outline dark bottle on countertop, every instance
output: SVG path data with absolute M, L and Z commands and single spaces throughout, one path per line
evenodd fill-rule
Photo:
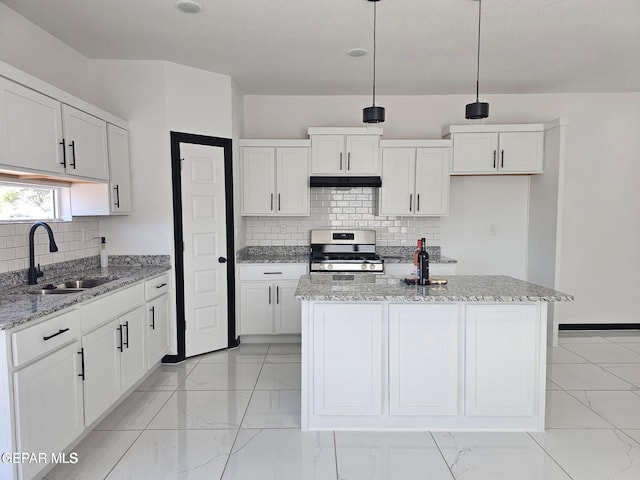
M 418 256 L 421 250 L 421 247 L 422 243 L 421 239 L 417 239 L 417 247 L 415 251 L 414 252 L 413 258 L 414 268 L 413 274 L 415 282 L 416 283 L 418 283 L 419 277 L 419 269 Z
M 426 250 L 426 239 L 422 237 L 421 249 L 418 255 L 418 285 L 429 285 L 429 256 Z

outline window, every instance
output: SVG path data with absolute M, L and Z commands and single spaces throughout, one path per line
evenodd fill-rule
M 68 188 L 59 186 L 8 182 L 0 181 L 0 222 L 15 222 L 39 220 L 68 220 L 68 208 L 64 208 L 65 201 L 68 202 Z

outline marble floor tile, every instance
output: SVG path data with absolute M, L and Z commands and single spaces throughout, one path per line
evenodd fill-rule
M 561 390 L 561 387 L 560 387 L 549 379 L 548 377 L 546 380 L 546 390 L 548 391 Z
M 95 428 L 95 430 L 142 430 L 146 428 L 153 418 L 172 395 L 172 391 L 134 391 Z
M 559 332 L 558 339 L 559 344 L 580 343 L 606 343 L 607 341 L 602 335 L 602 333 L 597 331 L 570 331 L 567 330 Z
M 213 363 L 222 364 L 247 363 L 260 364 L 264 362 L 265 354 L 260 353 L 254 354 L 242 354 L 235 350 L 228 350 L 230 351 L 215 352 L 203 355 L 200 356 L 200 363 Z
M 181 363 L 177 365 L 162 365 L 143 382 L 137 389 L 141 391 L 150 390 L 176 390 L 178 386 L 182 384 L 189 374 L 195 368 L 196 364 Z
M 640 343 L 640 330 L 621 330 L 615 331 L 607 332 L 604 336 L 608 341 L 618 343 Z
M 430 434 L 426 432 L 336 432 L 335 435 L 338 476 L 339 480 L 422 480 L 426 478 L 430 480 L 455 480 L 452 475 Z
M 640 445 L 640 429 L 624 429 L 623 431 L 632 438 Z
M 301 363 L 301 355 L 297 354 L 267 354 L 265 359 L 265 363 Z
M 640 354 L 640 343 L 638 342 L 628 342 L 624 343 L 622 342 L 617 343 L 621 346 L 634 352 Z
M 541 445 L 574 480 L 637 480 L 640 476 L 640 445 L 629 438 L 621 431 L 612 429 L 604 430 L 551 430 L 547 432 L 531 434 L 534 439 Z
M 546 416 L 545 429 L 557 428 L 613 428 L 612 425 L 568 393 L 561 391 L 547 391 Z
M 253 390 L 262 366 L 261 364 L 209 364 L 200 362 L 193 370 L 189 376 L 179 388 L 182 390 Z
M 636 364 L 606 364 L 602 366 L 606 370 L 620 378 L 640 388 L 640 365 Z
M 232 452 L 221 480 L 337 480 L 333 432 L 305 432 L 295 429 L 246 429 L 239 432 Z
M 433 436 L 453 474 L 457 480 L 572 480 L 539 445 L 527 433 L 456 433 L 434 432 Z
M 271 344 L 259 343 L 241 343 L 238 347 L 227 350 L 231 352 L 236 352 L 242 354 L 248 354 L 252 355 L 259 354 L 266 354 Z
M 640 428 L 640 396 L 633 391 L 572 391 L 570 394 L 618 428 Z
M 113 480 L 153 479 L 174 480 L 211 480 L 220 478 L 236 435 L 236 430 L 145 430 L 106 479 Z
M 300 355 L 301 353 L 301 343 L 278 343 L 276 344 L 271 344 L 268 350 L 267 355 L 281 354 L 286 354 L 293 355 L 291 354 Z
M 78 460 L 77 464 L 59 464 L 45 476 L 45 480 L 90 480 L 103 479 L 140 435 L 142 431 L 92 431 L 71 451 L 77 453 Z
M 586 363 L 588 361 L 565 348 L 561 345 L 556 347 L 550 347 L 547 352 L 547 363 Z
M 260 374 L 256 386 L 256 390 L 268 390 L 291 389 L 300 389 L 301 383 L 301 363 L 296 363 L 284 364 L 286 363 L 269 364 L 265 363 Z
M 177 390 L 149 425 L 148 429 L 233 429 L 239 427 L 248 405 L 251 395 L 251 391 L 189 391 Z
M 256 390 L 253 393 L 242 424 L 242 428 L 300 428 L 301 422 L 301 392 L 298 390 L 264 390 L 260 391 Z
M 640 363 L 640 353 L 635 352 L 618 344 L 609 342 L 605 343 L 589 344 L 584 343 L 580 344 L 566 344 L 564 347 L 593 363 Z
M 596 365 L 590 364 L 550 364 L 547 370 L 547 377 L 562 388 L 566 390 L 632 390 L 637 387 L 627 382 L 608 372 Z

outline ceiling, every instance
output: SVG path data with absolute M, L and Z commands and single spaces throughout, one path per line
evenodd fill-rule
M 365 0 L 199 0 L 205 10 L 199 14 L 186 14 L 175 9 L 173 0 L 0 0 L 86 57 L 93 59 L 127 59 L 166 60 L 232 76 L 245 94 L 365 94 L 371 92 L 372 54 L 357 58 L 347 56 L 347 50 L 358 47 L 373 50 L 373 3 Z M 482 7 L 480 94 L 503 93 L 605 92 L 640 91 L 640 0 L 483 0 Z M 377 3 L 377 94 L 475 94 L 478 2 L 473 0 L 382 0 Z

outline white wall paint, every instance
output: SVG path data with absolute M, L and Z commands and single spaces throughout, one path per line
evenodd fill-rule
M 0 2 L 0 59 L 53 85 L 87 101 L 91 100 L 91 86 L 89 78 L 88 60 L 76 51 Z
M 558 117 L 567 117 L 571 121 L 567 130 L 567 143 L 562 221 L 561 267 L 557 288 L 577 296 L 574 303 L 561 305 L 561 323 L 640 322 L 634 299 L 637 286 L 640 282 L 640 251 L 634 246 L 640 236 L 640 189 L 636 186 L 640 173 L 640 121 L 636 113 L 640 110 L 640 93 L 602 94 L 492 95 L 488 97 L 491 107 L 490 123 L 544 123 Z M 245 96 L 245 138 L 306 138 L 306 126 L 361 126 L 361 109 L 371 100 L 365 96 Z M 486 268 L 485 274 L 495 265 L 512 266 L 513 271 L 522 271 L 522 263 L 509 261 L 504 253 L 516 254 L 515 250 L 496 247 L 492 251 L 476 247 L 491 241 L 480 226 L 494 224 L 496 184 L 489 189 L 483 188 L 484 176 L 452 181 L 452 213 L 442 220 L 442 254 L 458 258 L 462 273 L 464 259 L 469 259 L 476 270 Z M 471 96 L 379 96 L 378 103 L 386 107 L 387 120 L 384 125 L 384 138 L 439 138 L 442 126 L 464 122 L 464 105 L 472 100 Z M 492 180 L 500 183 L 502 203 L 523 206 L 524 185 L 509 185 L 509 178 L 496 177 Z M 525 235 L 522 222 L 527 210 L 502 212 L 501 223 L 513 225 L 513 239 L 504 237 L 503 242 L 520 242 Z M 459 211 L 460 200 L 475 194 L 471 210 Z M 454 226 L 477 225 L 475 232 L 470 226 L 466 237 Z M 498 237 L 505 231 L 498 225 Z M 615 279 L 604 283 L 601 278 Z
M 237 251 L 247 245 L 246 238 L 246 218 L 241 216 L 241 193 L 239 185 L 240 173 L 240 152 L 238 144 L 238 140 L 244 137 L 244 95 L 233 80 L 232 85 L 232 146 L 234 186 L 234 209 L 235 217 L 234 219 L 235 247 Z

